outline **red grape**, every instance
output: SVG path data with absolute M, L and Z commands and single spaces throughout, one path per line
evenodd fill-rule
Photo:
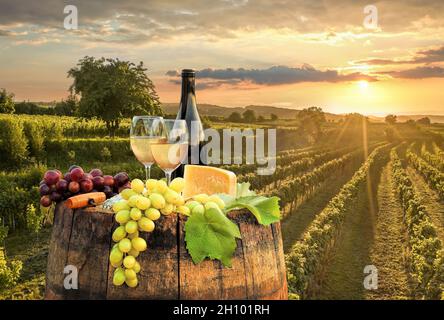
M 70 173 L 73 169 L 77 168 L 80 168 L 80 166 L 75 165 L 71 165 L 68 170 Z
M 54 169 L 54 172 L 55 170 L 58 174 L 60 179 L 64 178 L 63 177 L 63 175 L 61 171 L 57 169 Z
M 77 167 L 70 171 L 70 176 L 72 181 L 74 181 L 78 182 L 83 178 L 84 174 L 83 168 Z
M 80 182 L 80 188 L 83 193 L 86 193 L 91 192 L 94 186 L 92 180 L 88 179 L 82 179 Z
M 114 178 L 116 186 L 120 187 L 126 184 L 129 180 L 128 174 L 124 172 L 121 172 L 117 174 L 114 176 Z
M 95 176 L 92 180 L 93 182 L 94 188 L 98 190 L 102 190 L 103 189 L 105 185 L 104 184 L 105 181 L 103 177 L 99 176 Z
M 39 192 L 41 196 L 48 195 L 51 191 L 51 190 L 49 186 L 45 184 L 41 184 L 39 188 Z
M 107 198 L 108 198 L 112 197 L 114 192 L 113 191 L 111 187 L 109 186 L 105 186 L 103 190 L 103 191 L 105 194 Z
M 68 189 L 68 182 L 66 180 L 62 179 L 58 181 L 56 185 L 56 188 L 58 192 L 62 193 Z
M 94 177 L 99 176 L 103 176 L 103 172 L 99 169 L 94 169 L 90 171 L 90 174 Z
M 109 175 L 106 175 L 102 178 L 104 178 L 104 185 L 106 186 L 113 187 L 114 185 L 114 179 L 113 177 Z
M 83 176 L 84 177 L 80 180 L 88 179 L 86 180 L 92 180 L 93 178 L 93 176 L 89 173 L 85 173 Z
M 70 192 L 74 194 L 79 192 L 80 188 L 80 186 L 78 182 L 74 181 L 72 181 L 71 183 L 70 181 L 68 188 Z
M 57 183 L 59 181 L 60 177 L 57 171 L 53 170 L 48 170 L 44 175 L 44 181 L 45 181 L 47 185 L 53 185 Z
M 118 193 L 122 193 L 121 192 L 126 189 L 130 189 L 131 187 L 130 183 L 128 182 L 122 186 L 121 185 L 118 189 Z
M 40 200 L 40 204 L 44 207 L 48 207 L 50 206 L 52 202 L 50 198 L 48 197 L 50 196 L 44 195 L 46 196 L 42 196 Z
M 71 182 L 71 176 L 70 172 L 68 172 L 64 174 L 64 178 L 62 178 L 68 182 L 68 183 Z
M 49 197 L 50 197 L 51 200 L 55 202 L 58 202 L 62 200 L 62 195 L 60 193 L 56 192 L 52 192 Z

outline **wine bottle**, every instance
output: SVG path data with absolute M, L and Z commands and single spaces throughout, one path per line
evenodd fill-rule
M 205 159 L 202 159 L 200 155 L 201 148 L 205 138 L 202 123 L 199 114 L 196 102 L 195 87 L 195 71 L 191 69 L 184 69 L 182 72 L 182 83 L 180 104 L 176 120 L 185 120 L 187 124 L 189 135 L 188 164 L 194 164 L 205 165 L 206 163 Z M 174 177 L 183 177 L 184 169 L 184 164 L 182 164 L 174 171 Z

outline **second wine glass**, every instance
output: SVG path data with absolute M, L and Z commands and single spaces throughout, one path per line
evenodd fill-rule
M 171 183 L 171 174 L 177 169 L 179 165 L 185 161 L 188 155 L 188 140 L 189 136 L 186 121 L 184 120 L 170 120 L 164 119 L 162 122 L 162 139 L 155 141 L 151 144 L 151 149 L 154 159 L 157 164 L 165 173 L 168 185 Z
M 163 132 L 162 117 L 154 116 L 136 116 L 132 119 L 130 131 L 130 140 L 131 148 L 138 161 L 144 164 L 146 179 L 150 179 L 151 167 L 155 161 L 152 154 L 151 145 L 159 140 L 165 139 L 162 136 Z

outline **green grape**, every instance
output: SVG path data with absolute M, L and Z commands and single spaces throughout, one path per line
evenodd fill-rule
M 123 199 L 128 200 L 131 196 L 136 195 L 136 192 L 134 190 L 130 189 L 124 189 L 120 194 Z
M 131 181 L 131 189 L 135 192 L 139 194 L 141 194 L 143 191 L 145 186 L 144 185 L 143 181 L 139 179 L 135 179 Z
M 121 210 L 115 215 L 115 219 L 119 224 L 123 224 L 127 223 L 130 219 L 130 211 L 128 210 Z
M 128 269 L 132 269 L 134 266 L 136 261 L 134 257 L 129 255 L 127 256 L 123 259 L 123 265 Z
M 140 272 L 141 268 L 140 264 L 138 264 L 140 263 L 136 261 L 135 266 L 134 264 L 133 270 L 134 270 L 136 274 Z
M 123 260 L 123 255 L 122 250 L 121 252 L 119 248 L 115 249 L 113 249 L 110 254 L 110 262 L 113 264 L 117 264 Z
M 131 219 L 136 221 L 140 219 L 142 217 L 142 213 L 140 209 L 138 208 L 132 208 L 130 212 L 130 215 Z
M 125 238 L 121 240 L 120 239 L 119 246 L 119 250 L 124 253 L 126 253 L 130 251 L 131 249 L 131 240 L 127 239 L 129 238 Z
M 138 237 L 131 240 L 132 245 L 132 249 L 133 248 L 138 251 L 141 252 L 145 251 L 147 248 L 147 244 L 145 240 L 142 238 Z
M 131 234 L 136 232 L 138 229 L 138 225 L 137 221 L 130 220 L 125 226 L 125 229 L 127 233 Z
M 172 190 L 168 190 L 164 193 L 164 197 L 167 203 L 175 204 L 181 200 L 181 197 L 176 191 Z
M 143 217 L 138 221 L 138 225 L 141 230 L 147 232 L 151 232 L 154 230 L 155 226 L 154 222 L 151 220 L 145 217 Z
M 164 198 L 161 194 L 155 193 L 154 193 L 149 196 L 149 200 L 151 201 L 151 205 L 155 208 L 157 209 L 161 209 L 165 207 L 166 203 L 165 199 Z
M 139 198 L 144 196 L 142 196 L 137 194 L 132 196 L 131 196 L 128 201 L 128 205 L 131 207 L 136 207 L 136 204 Z M 128 210 L 130 210 L 129 208 Z
M 189 208 L 190 207 L 184 206 L 178 206 L 177 208 L 177 212 L 184 215 L 189 216 L 190 216 L 190 212 L 191 212 Z
M 195 206 L 191 211 L 192 214 L 204 214 L 205 212 L 205 207 L 201 204 L 199 204 Z
M 126 268 L 128 269 L 125 269 L 124 273 L 127 280 L 132 280 L 138 277 L 137 276 L 137 275 L 135 271 L 131 268 Z
M 136 250 L 133 248 L 128 252 L 128 255 L 130 255 L 136 258 L 139 256 L 140 252 Z
M 166 182 L 163 180 L 157 180 L 155 189 L 161 193 L 162 193 L 162 194 L 168 190 L 168 186 Z
M 136 278 L 129 280 L 131 279 L 126 279 L 125 282 L 126 283 L 128 287 L 133 288 L 137 287 L 138 283 L 138 280 L 136 275 Z
M 114 273 L 113 278 L 113 284 L 117 286 L 121 286 L 125 282 L 126 278 L 124 270 L 121 268 L 117 268 Z
M 199 194 L 194 196 L 193 195 L 193 199 L 198 202 L 202 204 L 204 204 L 209 201 L 209 196 L 206 194 Z
M 127 234 L 124 226 L 118 226 L 114 231 L 112 235 L 112 239 L 114 242 L 118 242 L 124 238 L 125 238 Z
M 154 208 L 149 208 L 149 209 L 145 211 L 145 216 L 151 220 L 154 221 L 160 218 L 161 214 L 159 210 Z
M 192 201 L 188 201 L 185 205 L 190 209 L 191 212 L 195 206 L 200 205 L 200 203 L 194 200 L 190 200 Z
M 153 179 L 148 179 L 146 182 L 146 189 L 150 191 L 154 190 L 156 188 L 157 184 L 157 180 Z
M 136 204 L 137 208 L 141 210 L 145 210 L 149 208 L 151 206 L 151 202 L 150 199 L 143 196 L 141 196 L 137 199 Z
M 182 192 L 185 186 L 185 179 L 181 178 L 176 178 L 172 180 L 169 186 L 170 189 L 174 190 L 174 191 L 179 193 Z
M 164 208 L 159 211 L 164 215 L 170 215 L 173 211 L 174 213 L 175 207 L 173 204 L 169 203 L 167 204 L 166 204 Z
M 130 234 L 128 234 L 128 238 L 131 240 L 137 237 L 139 237 L 139 232 L 137 229 L 136 231 Z
M 127 201 L 125 200 L 121 200 L 113 204 L 113 211 L 116 213 L 123 210 L 130 210 L 130 206 L 129 206 Z
M 121 260 L 116 263 L 111 262 L 112 267 L 117 268 L 122 266 L 123 260 L 123 259 Z
M 209 197 L 209 201 L 215 202 L 219 207 L 220 209 L 224 209 L 225 207 L 225 203 L 219 196 L 215 195 L 212 195 Z
M 219 205 L 218 207 L 217 203 L 211 201 L 207 201 L 209 202 L 206 202 L 204 206 L 206 210 L 211 209 L 209 208 L 213 208 L 219 210 L 220 210 Z

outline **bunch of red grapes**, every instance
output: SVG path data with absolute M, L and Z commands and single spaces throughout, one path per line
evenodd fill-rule
M 56 203 L 78 194 L 93 192 L 104 192 L 107 198 L 110 198 L 119 193 L 124 189 L 130 188 L 130 184 L 128 174 L 124 172 L 120 172 L 114 176 L 108 175 L 103 175 L 103 172 L 99 169 L 94 169 L 87 173 L 80 167 L 76 165 L 72 165 L 64 175 L 58 170 L 50 170 L 45 173 L 43 179 L 40 183 L 39 190 L 41 198 L 40 202 L 43 207 L 48 207 L 54 202 Z

